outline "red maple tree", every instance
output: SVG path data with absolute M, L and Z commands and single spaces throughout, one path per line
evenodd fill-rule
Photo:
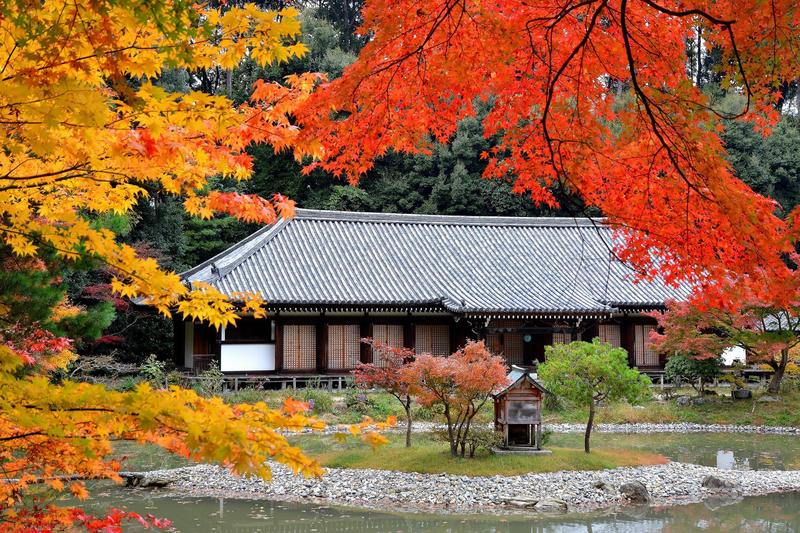
M 451 454 L 464 456 L 471 424 L 475 416 L 486 403 L 493 393 L 508 383 L 507 373 L 508 369 L 503 358 L 490 352 L 486 347 L 484 341 L 468 341 L 465 347 L 446 357 L 435 356 L 427 353 L 418 354 L 414 362 L 404 367 L 405 379 L 418 389 L 418 400 L 420 404 L 428 406 L 438 404 L 443 405 Z
M 323 85 L 299 110 L 300 142 L 322 147 L 323 158 L 312 165 L 357 182 L 377 158 L 391 151 L 425 153 L 434 141 L 447 142 L 460 119 L 475 115 L 475 101 L 490 100 L 491 110 L 482 121 L 486 136 L 498 139 L 494 148 L 482 156 L 488 160 L 486 178 L 513 179 L 514 190 L 547 205 L 557 204 L 552 189 L 560 186 L 580 196 L 588 206 L 596 206 L 627 239 L 615 251 L 645 278 L 660 275 L 671 281 L 690 279 L 721 307 L 732 301 L 720 288 L 720 279 L 747 285 L 770 305 L 785 306 L 798 292 L 785 290 L 794 265 L 784 261 L 800 231 L 797 215 L 787 222 L 775 216 L 776 203 L 758 195 L 732 174 L 720 136 L 724 118 L 738 118 L 755 122 L 766 135 L 777 117 L 775 106 L 783 82 L 800 78 L 800 56 L 796 53 L 798 6 L 790 0 L 765 3 L 752 0 L 540 0 L 438 0 L 422 3 L 411 0 L 365 0 L 361 33 L 371 39 L 342 77 Z M 687 75 L 686 40 L 699 40 L 705 55 L 712 49 L 719 52 L 719 90 L 740 96 L 740 107 L 727 113 Z
M 373 352 L 373 363 L 367 364 L 359 364 L 354 371 L 355 382 L 358 387 L 367 388 L 377 388 L 390 394 L 398 400 L 403 407 L 406 417 L 406 432 L 405 443 L 406 447 L 411 447 L 412 423 L 412 405 L 413 397 L 416 392 L 413 382 L 409 380 L 409 374 L 405 370 L 405 366 L 415 360 L 416 353 L 408 348 L 390 346 L 373 339 L 366 338 L 361 341 L 369 344 Z

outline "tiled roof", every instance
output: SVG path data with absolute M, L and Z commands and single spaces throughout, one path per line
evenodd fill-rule
M 688 292 L 657 281 L 633 283 L 633 273 L 611 254 L 612 232 L 597 221 L 585 219 L 440 216 L 341 212 L 298 209 L 296 217 L 264 228 L 224 252 L 183 274 L 184 280 L 209 282 L 225 293 L 256 290 L 272 305 L 397 306 L 439 305 L 450 311 L 464 313 L 611 313 L 616 307 L 637 308 L 660 307 L 667 298 L 683 298 Z

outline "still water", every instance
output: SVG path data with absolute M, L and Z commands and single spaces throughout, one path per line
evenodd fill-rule
M 175 531 L 204 533 L 263 532 L 307 533 L 346 532 L 448 532 L 483 533 L 608 532 L 623 533 L 668 531 L 745 532 L 764 532 L 779 533 L 800 531 L 800 494 L 791 494 L 778 496 L 746 498 L 737 502 L 720 501 L 667 508 L 632 508 L 616 513 L 571 515 L 553 517 L 457 516 L 373 512 L 324 506 L 316 506 L 253 500 L 166 497 L 153 492 L 127 491 L 116 488 L 92 500 L 95 507 L 109 504 L 172 519 Z
M 511 533 L 578 532 L 626 533 L 659 531 L 754 532 L 800 532 L 800 493 L 729 500 L 710 500 L 703 503 L 666 508 L 644 507 L 612 512 L 545 517 L 494 516 L 460 516 L 387 513 L 333 507 L 252 500 L 180 497 L 156 491 L 126 489 L 105 484 L 95 488 L 89 509 L 99 514 L 112 506 L 172 519 L 176 531 L 204 533 L 251 532 L 421 532 Z M 597 434 L 592 437 L 595 446 L 648 450 L 663 454 L 671 460 L 725 468 L 767 470 L 800 469 L 800 438 L 793 436 L 691 433 L 687 434 Z M 118 451 L 130 453 L 126 468 L 133 470 L 180 466 L 184 462 L 159 450 L 146 453 L 132 449 Z M 551 445 L 581 448 L 582 434 L 558 434 L 552 436 Z
M 800 470 L 800 437 L 783 435 L 738 434 L 726 433 L 694 433 L 678 434 L 670 433 L 636 434 L 596 433 L 592 435 L 592 446 L 640 450 L 644 450 L 664 455 L 672 461 L 712 466 L 724 469 L 774 470 Z M 583 446 L 583 434 L 554 434 L 551 438 L 551 445 L 578 448 Z

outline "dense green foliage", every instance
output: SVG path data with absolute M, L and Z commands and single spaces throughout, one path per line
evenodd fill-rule
M 569 344 L 558 344 L 546 347 L 546 361 L 539 366 L 539 376 L 552 393 L 577 405 L 589 409 L 589 415 L 585 436 L 585 452 L 590 453 L 590 438 L 596 407 L 601 402 L 613 402 L 625 400 L 631 403 L 637 403 L 649 395 L 650 379 L 628 365 L 628 354 L 623 348 L 614 348 L 596 338 L 592 342 L 576 341 Z
M 665 366 L 665 378 L 680 386 L 682 384 L 690 384 L 701 396 L 704 392 L 706 383 L 711 382 L 722 374 L 722 362 L 721 358 L 697 358 L 679 354 L 669 358 Z

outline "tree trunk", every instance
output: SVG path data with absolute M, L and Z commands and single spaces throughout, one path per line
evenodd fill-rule
M 702 82 L 702 27 L 697 27 L 697 50 L 696 48 L 697 57 L 696 85 L 700 89 Z
M 586 454 L 590 453 L 590 438 L 593 425 L 594 416 L 595 412 L 595 405 L 594 400 L 591 400 L 589 408 L 589 417 L 586 428 L 584 442 L 584 449 Z
M 778 362 L 771 365 L 774 369 L 774 373 L 768 386 L 767 391 L 772 394 L 779 394 L 782 381 L 788 362 L 788 348 L 786 348 L 781 350 L 780 360 Z
M 449 406 L 446 402 L 444 408 L 444 414 L 447 422 L 448 438 L 449 436 L 451 456 L 458 456 L 458 443 L 453 431 L 453 422 L 451 418 Z
M 411 445 L 412 425 L 411 404 L 411 398 L 408 396 L 404 404 L 405 411 L 407 420 L 405 446 L 410 449 Z

